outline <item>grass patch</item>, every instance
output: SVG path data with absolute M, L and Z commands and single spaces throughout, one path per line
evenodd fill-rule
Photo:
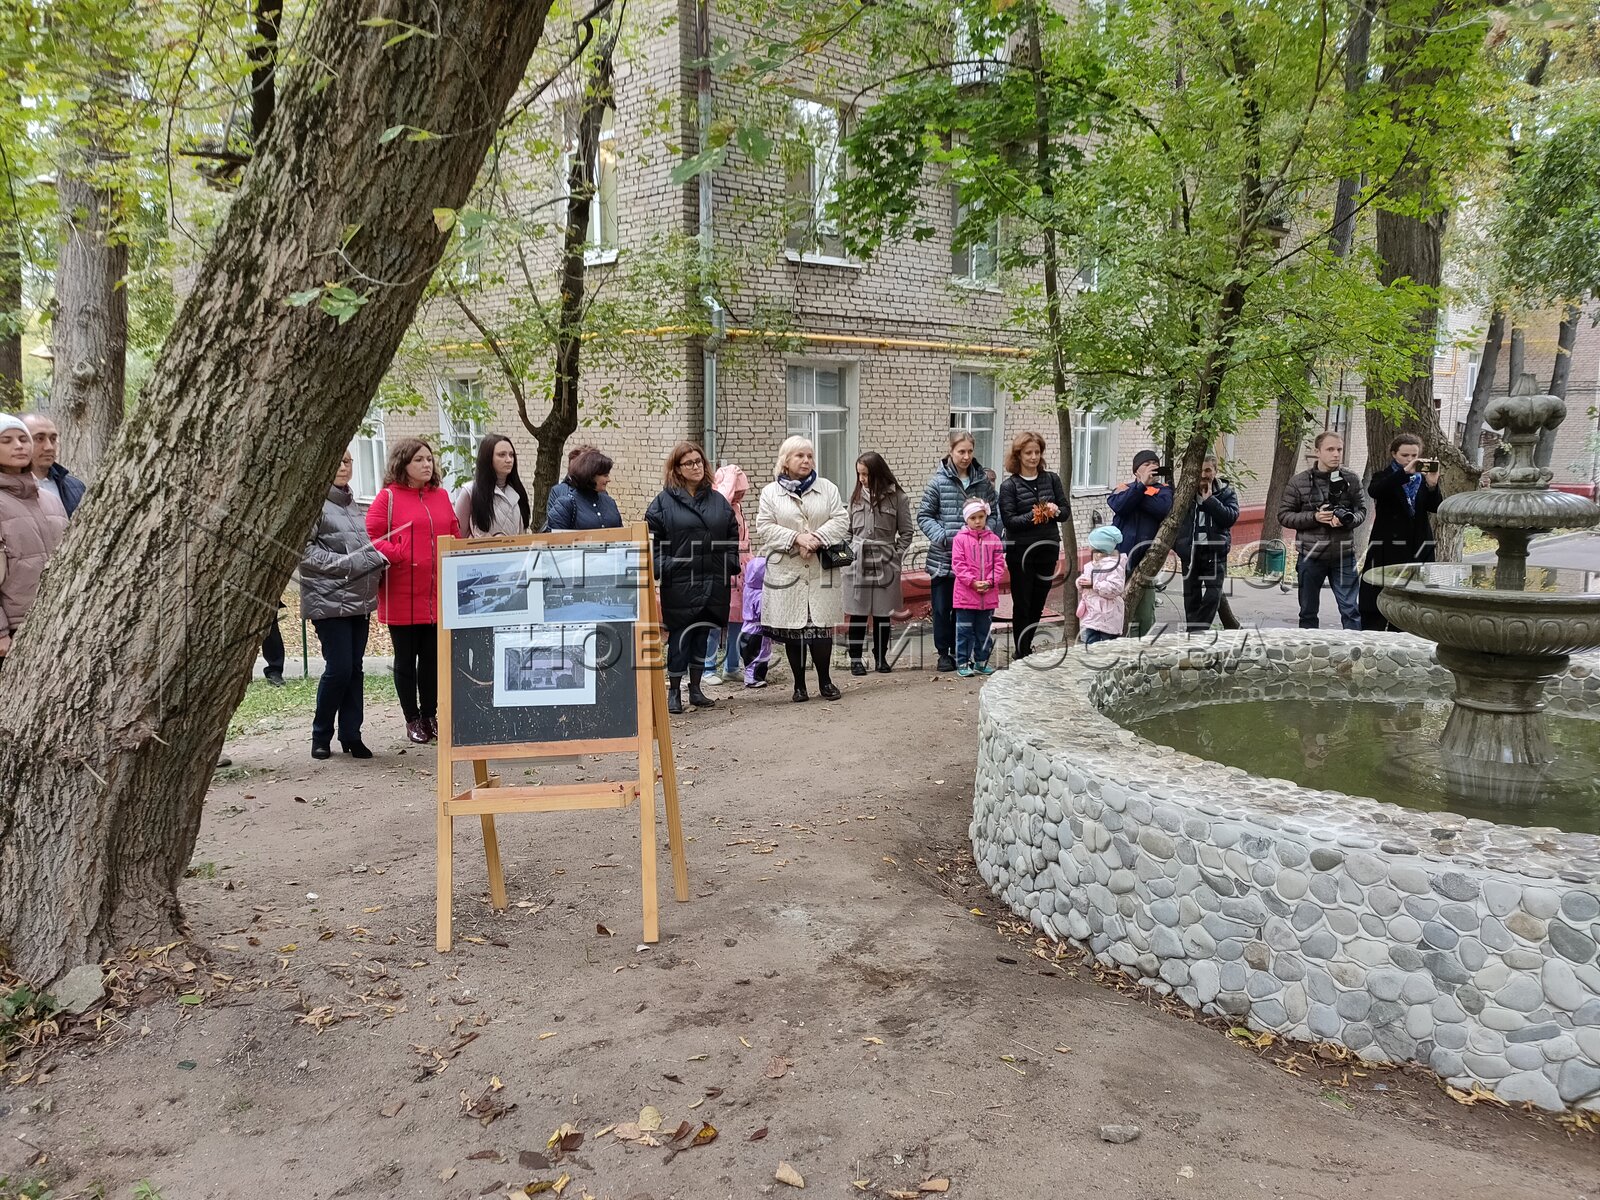
M 275 687 L 262 680 L 252 680 L 228 727 L 227 739 L 281 729 L 292 724 L 308 723 L 315 707 L 318 679 L 287 679 L 281 687 Z M 365 676 L 365 695 L 368 706 L 397 700 L 391 675 L 370 673 Z

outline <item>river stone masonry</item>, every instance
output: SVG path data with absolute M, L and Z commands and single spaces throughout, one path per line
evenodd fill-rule
M 1044 670 L 1020 662 L 983 685 L 971 840 L 980 874 L 997 896 L 1043 932 L 1085 946 L 1097 960 L 1193 1006 L 1295 1039 L 1338 1042 L 1370 1061 L 1416 1061 L 1463 1088 L 1478 1082 L 1507 1101 L 1600 1112 L 1600 837 L 1420 812 L 1262 777 L 1151 743 L 1117 722 L 1214 700 L 1291 694 L 1396 699 L 1449 695 L 1449 674 L 1433 663 L 1432 644 L 1407 635 L 1245 630 L 1206 640 L 1119 641 L 1074 651 Z M 1600 656 L 1582 656 L 1548 690 L 1551 710 L 1600 715 Z

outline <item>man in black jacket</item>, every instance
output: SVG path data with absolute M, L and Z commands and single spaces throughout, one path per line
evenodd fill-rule
M 1388 461 L 1374 469 L 1366 492 L 1374 502 L 1370 543 L 1362 569 L 1363 576 L 1369 568 L 1416 562 L 1433 562 L 1435 557 L 1435 542 L 1429 516 L 1439 508 L 1443 498 L 1439 485 L 1439 461 L 1422 459 L 1423 442 L 1416 434 L 1402 433 L 1390 443 Z M 1360 585 L 1361 629 L 1386 631 L 1391 627 L 1376 604 L 1382 588 L 1363 579 Z
M 1218 477 L 1216 457 L 1208 455 L 1203 463 L 1198 492 L 1182 519 L 1174 548 L 1184 567 L 1184 603 L 1186 627 L 1192 634 L 1210 629 L 1220 606 L 1231 542 L 1231 528 L 1237 520 L 1240 506 L 1236 492 L 1229 483 Z
M 1326 580 L 1334 592 L 1343 628 L 1354 631 L 1361 627 L 1358 606 L 1358 575 L 1353 542 L 1354 531 L 1368 516 L 1359 478 L 1343 467 L 1344 440 L 1340 434 L 1324 429 L 1314 442 L 1315 466 L 1290 478 L 1279 507 L 1280 526 L 1296 531 L 1300 611 L 1299 626 L 1305 629 L 1318 628 L 1321 585 Z

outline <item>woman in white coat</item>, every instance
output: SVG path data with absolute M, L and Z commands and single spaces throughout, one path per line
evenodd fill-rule
M 768 559 L 762 597 L 762 633 L 784 645 L 794 682 L 794 702 L 809 700 L 805 678 L 805 659 L 808 651 L 816 672 L 819 692 L 825 699 L 836 700 L 842 695 L 831 679 L 830 667 L 834 630 L 844 619 L 841 570 L 824 568 L 818 555 L 823 548 L 845 541 L 849 533 L 849 514 L 835 485 L 815 472 L 815 449 L 809 440 L 793 435 L 780 446 L 774 480 L 761 490 L 755 536 Z

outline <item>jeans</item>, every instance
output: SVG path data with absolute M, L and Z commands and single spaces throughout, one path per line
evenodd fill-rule
M 980 666 L 988 663 L 993 648 L 990 633 L 993 617 L 993 610 L 960 609 L 955 611 L 956 658 L 959 665 L 974 664 Z
M 720 649 L 725 648 L 723 674 L 730 678 L 737 676 L 741 669 L 740 622 L 729 622 L 724 629 L 713 628 L 708 633 L 707 650 L 704 659 L 704 671 L 709 674 L 718 671 L 717 656 Z
M 363 614 L 312 621 L 326 664 L 319 683 L 311 733 L 313 744 L 330 744 L 336 730 L 341 743 L 347 747 L 360 742 L 364 711 L 364 682 L 363 659 L 370 628 L 369 616 Z
M 389 631 L 394 647 L 394 683 L 406 722 L 422 719 L 435 719 L 437 715 L 437 627 L 433 624 L 389 625 Z
M 1327 581 L 1332 589 L 1340 615 L 1342 627 L 1347 630 L 1360 630 L 1358 599 L 1359 574 L 1352 549 L 1346 545 L 1326 555 L 1312 556 L 1302 553 L 1296 558 L 1299 583 L 1299 628 L 1314 629 L 1319 627 L 1320 594 L 1323 582 Z
M 1053 540 L 1033 542 L 1019 549 L 1008 550 L 1006 556 L 1012 602 L 1012 631 L 1015 658 L 1025 657 L 1031 652 L 1033 640 L 1051 589 L 1060 552 L 1060 544 Z
M 1118 639 L 1119 635 L 1089 628 L 1084 630 L 1083 641 L 1086 646 L 1106 641 Z
M 939 576 L 930 578 L 930 596 L 934 639 L 937 652 L 941 657 L 953 656 L 955 648 L 955 626 L 954 593 L 955 580 L 953 575 Z
M 1183 594 L 1186 628 L 1192 633 L 1210 630 L 1220 606 L 1226 574 L 1226 555 L 1216 551 L 1191 549 L 1189 561 L 1184 564 Z
M 680 680 L 685 673 L 689 673 L 696 686 L 702 676 L 707 656 L 707 647 L 711 634 L 720 627 L 717 622 L 703 619 L 691 622 L 681 627 L 667 627 L 668 640 L 667 671 L 670 680 Z

